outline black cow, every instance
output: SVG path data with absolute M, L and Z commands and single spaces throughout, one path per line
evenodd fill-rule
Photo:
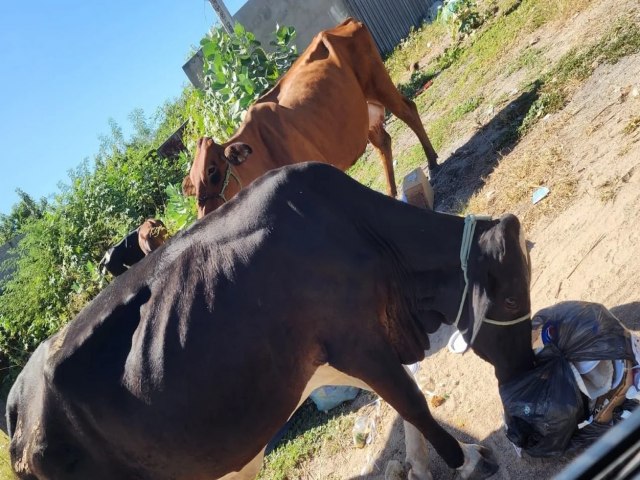
M 463 478 L 485 478 L 497 469 L 484 448 L 459 443 L 432 418 L 424 397 L 403 365 L 422 360 L 429 345 L 428 334 L 455 320 L 478 355 L 492 363 L 500 383 L 532 367 L 528 257 L 517 217 L 478 221 L 475 234 L 465 228 L 465 219 L 413 207 L 368 189 L 331 166 L 311 162 L 272 171 L 117 278 L 67 326 L 38 347 L 11 390 L 7 408 L 12 466 L 22 480 L 179 479 L 252 478 L 258 470 L 264 447 L 314 387 L 339 380 L 373 389 L 422 433 L 452 468 L 460 468 Z M 460 268 L 464 233 L 470 234 L 467 275 Z M 429 478 L 425 457 L 413 464 L 413 478 Z
M 118 276 L 124 273 L 136 263 L 163 244 L 167 237 L 167 229 L 161 220 L 155 219 L 147 219 L 144 223 L 137 228 L 131 231 L 121 240 L 116 244 L 109 248 L 99 263 L 100 270 L 106 270 L 114 276 Z
M 140 246 L 138 241 L 139 227 L 130 232 L 117 243 L 109 248 L 102 258 L 99 264 L 100 271 L 106 270 L 114 276 L 118 276 L 126 272 L 129 268 L 142 259 L 145 255 Z

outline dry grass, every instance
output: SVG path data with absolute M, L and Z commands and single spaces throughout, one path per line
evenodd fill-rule
M 640 126 L 640 117 L 635 117 L 627 124 L 623 130 L 625 134 L 629 135 L 636 131 Z
M 620 187 L 620 182 L 616 180 L 607 180 L 602 184 L 597 187 L 598 198 L 601 202 L 606 203 L 614 200 Z
M 623 175 L 614 177 L 597 186 L 596 188 L 599 200 L 604 203 L 613 202 L 623 185 L 629 182 L 634 173 L 636 167 L 635 166 Z
M 509 211 L 517 214 L 526 229 L 531 228 L 541 217 L 559 212 L 567 206 L 577 189 L 577 178 L 564 155 L 559 141 L 549 145 L 548 139 L 543 139 L 536 145 L 532 145 L 520 154 L 515 152 L 510 155 L 508 164 L 499 164 L 486 182 L 486 187 L 471 198 L 466 208 L 466 212 L 486 213 L 497 216 Z M 535 205 L 532 204 L 531 198 L 534 191 L 540 186 L 547 186 L 550 191 L 549 195 Z

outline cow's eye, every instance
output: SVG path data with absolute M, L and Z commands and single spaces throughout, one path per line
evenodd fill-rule
M 221 175 L 220 172 L 217 167 L 210 167 L 208 171 L 208 174 L 209 182 L 214 185 L 219 183 L 221 179 Z
M 512 297 L 509 297 L 505 299 L 505 304 L 507 308 L 513 310 L 517 309 L 518 305 L 516 299 Z

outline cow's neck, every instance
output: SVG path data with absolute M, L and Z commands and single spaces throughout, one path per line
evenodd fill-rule
M 244 125 L 224 146 L 237 142 L 244 143 L 251 146 L 253 151 L 243 163 L 233 167 L 243 186 L 245 187 L 268 171 L 287 165 L 302 161 L 297 158 L 291 158 L 286 147 L 282 142 L 282 137 L 278 135 L 272 135 L 267 138 L 251 123 Z
M 381 232 L 397 248 L 407 267 L 415 272 L 436 272 L 440 271 L 448 273 L 460 272 L 460 250 L 464 225 L 464 219 L 456 216 L 435 213 L 415 208 L 409 208 L 394 211 L 393 215 L 388 216 L 371 204 L 371 217 L 378 226 L 377 230 Z M 481 229 L 476 230 L 476 239 Z
M 375 241 L 397 277 L 392 295 L 398 298 L 392 304 L 402 304 L 407 301 L 406 307 L 414 313 L 408 317 L 402 314 L 403 308 L 396 309 L 397 328 L 402 331 L 413 331 L 414 342 L 406 341 L 401 345 L 396 345 L 396 349 L 405 363 L 411 363 L 422 358 L 424 349 L 429 347 L 423 334 L 435 332 L 443 323 L 452 323 L 457 314 L 464 287 L 464 281 L 460 264 L 460 251 L 464 220 L 454 216 L 436 214 L 413 208 L 395 209 L 394 215 L 384 215 L 382 211 L 371 217 L 376 224 L 369 233 L 375 237 L 381 235 Z M 400 268 L 395 267 L 399 262 Z

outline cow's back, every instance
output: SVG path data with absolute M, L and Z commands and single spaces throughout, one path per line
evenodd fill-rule
M 385 67 L 372 37 L 365 25 L 350 18 L 334 28 L 320 32 L 287 73 L 283 76 L 276 89 L 280 103 L 284 105 L 289 101 L 294 101 L 293 96 L 288 96 L 292 84 L 300 83 L 309 85 L 319 78 L 325 79 L 329 75 L 335 75 L 334 68 L 342 72 L 341 79 L 355 79 L 363 94 L 368 98 L 374 94 L 370 79 L 377 73 L 380 66 Z
M 257 151 L 254 158 L 269 158 L 269 168 L 296 162 L 315 160 L 333 164 L 344 171 L 350 167 L 366 148 L 369 126 L 367 103 L 372 97 L 372 78 L 376 71 L 386 71 L 370 34 L 364 25 L 349 18 L 336 28 L 319 33 L 310 45 L 273 89 L 258 100 L 249 111 L 246 121 L 232 141 L 247 140 L 246 133 L 250 135 L 248 143 Z M 261 142 L 251 142 L 250 137 L 263 139 L 270 138 L 270 144 L 262 150 Z M 264 132 L 271 127 L 277 129 L 278 134 Z

